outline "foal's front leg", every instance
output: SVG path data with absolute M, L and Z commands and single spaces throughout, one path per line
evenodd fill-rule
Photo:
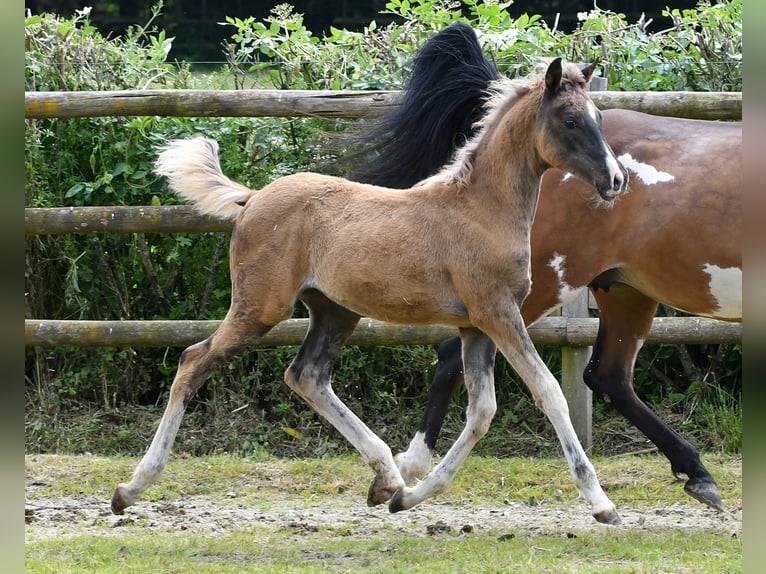
M 504 318 L 497 315 L 487 319 L 487 330 L 492 334 L 500 350 L 531 391 L 537 405 L 551 422 L 560 442 L 574 482 L 580 493 L 591 505 L 592 514 L 599 523 L 616 524 L 621 522 L 614 505 L 602 490 L 594 469 L 582 447 L 572 425 L 566 400 L 559 384 L 537 352 L 523 323 L 521 315 L 517 309 L 509 308 Z
M 494 364 L 496 349 L 494 342 L 478 329 L 461 329 L 464 376 L 468 399 L 468 405 L 466 411 L 466 425 L 458 438 L 442 460 L 425 478 L 414 487 L 403 489 L 396 493 L 390 502 L 389 509 L 393 512 L 409 509 L 423 500 L 443 491 L 451 484 L 455 476 L 476 443 L 486 434 L 496 411 L 496 403 L 494 385 Z

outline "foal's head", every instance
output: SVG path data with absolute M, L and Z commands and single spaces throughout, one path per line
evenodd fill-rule
M 572 174 L 592 185 L 603 199 L 610 200 L 624 192 L 628 182 L 628 173 L 618 160 L 601 131 L 601 114 L 588 96 L 585 89 L 595 69 L 595 63 L 586 66 L 581 69 L 570 63 L 562 66 L 561 58 L 557 58 L 549 64 L 544 77 L 544 89 L 537 115 L 538 129 L 537 149 L 546 164 Z

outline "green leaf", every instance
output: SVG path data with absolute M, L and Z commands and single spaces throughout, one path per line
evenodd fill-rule
M 85 188 L 85 184 L 81 183 L 77 183 L 70 187 L 65 194 L 65 198 L 69 198 L 77 195 L 81 193 Z
M 121 162 L 116 165 L 114 169 L 111 173 L 111 177 L 113 178 L 118 176 L 124 173 L 129 170 L 129 166 L 124 162 Z

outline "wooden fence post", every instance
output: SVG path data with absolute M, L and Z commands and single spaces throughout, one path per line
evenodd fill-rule
M 569 406 L 570 418 L 577 435 L 585 451 L 589 452 L 592 447 L 592 392 L 583 381 L 582 374 L 591 356 L 592 347 L 573 347 L 561 346 L 561 365 L 562 369 L 561 382 L 563 391 Z M 588 291 L 584 291 L 571 303 L 562 306 L 561 315 L 568 318 L 575 318 L 588 317 Z

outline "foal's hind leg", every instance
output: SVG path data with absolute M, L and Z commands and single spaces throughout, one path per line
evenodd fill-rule
M 394 495 L 389 506 L 391 512 L 409 509 L 423 500 L 445 490 L 451 483 L 473 447 L 487 431 L 496 411 L 496 403 L 494 385 L 494 365 L 496 350 L 494 342 L 478 329 L 461 329 L 462 350 L 465 382 L 468 398 L 465 427 L 458 438 L 442 460 L 425 478 L 414 487 L 401 490 Z
M 431 466 L 432 455 L 450 403 L 455 392 L 464 382 L 460 337 L 452 337 L 441 344 L 438 349 L 438 363 L 437 368 L 428 397 L 428 402 L 419 429 L 411 441 L 407 450 L 396 455 L 395 461 L 405 481 L 409 484 L 411 480 L 425 476 Z
M 404 481 L 394 462 L 390 448 L 375 434 L 335 395 L 331 386 L 332 368 L 345 342 L 353 332 L 359 320 L 360 316 L 336 304 L 317 291 L 310 291 L 300 295 L 310 312 L 310 327 L 297 355 L 285 373 L 285 382 L 317 412 L 335 427 L 356 449 L 376 474 L 376 479 L 368 495 L 368 504 L 372 506 L 384 502 L 405 485 Z
M 232 319 L 239 315 L 231 310 L 216 332 L 207 339 L 189 347 L 182 353 L 176 375 L 170 390 L 170 397 L 159 426 L 147 451 L 135 470 L 129 483 L 121 484 L 116 487 L 111 502 L 111 509 L 116 514 L 122 514 L 124 509 L 133 504 L 146 489 L 158 480 L 166 465 L 186 407 L 191 399 L 208 378 L 214 369 L 229 359 L 248 344 L 266 334 L 271 327 L 240 319 Z

